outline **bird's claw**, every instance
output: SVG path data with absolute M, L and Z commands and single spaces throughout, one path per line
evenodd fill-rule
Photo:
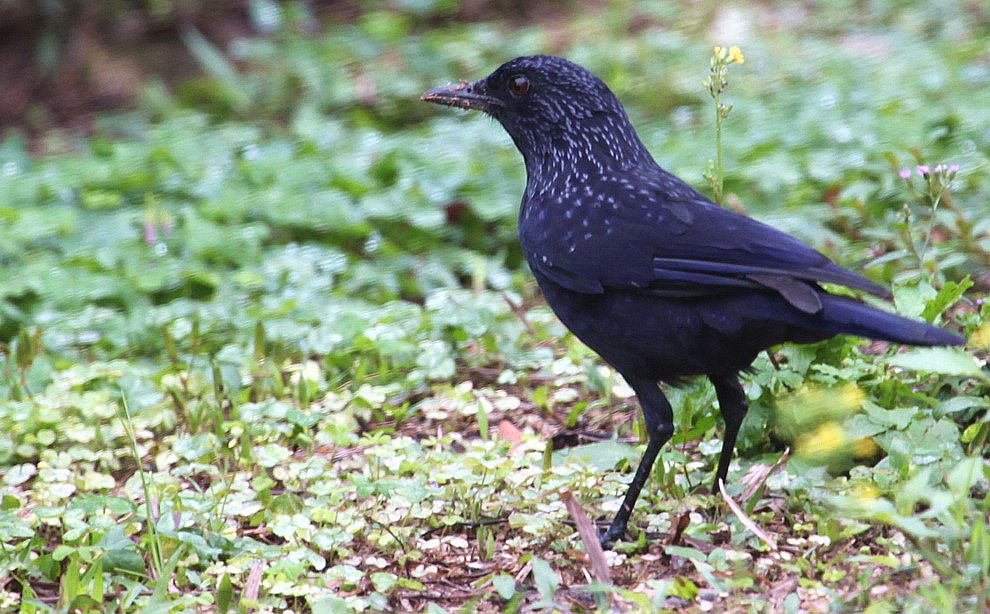
M 616 542 L 624 536 L 626 529 L 626 525 L 617 526 L 613 524 L 606 530 L 599 533 L 599 541 L 603 550 L 611 550 Z

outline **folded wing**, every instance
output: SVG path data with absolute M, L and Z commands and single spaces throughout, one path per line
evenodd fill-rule
M 653 199 L 644 198 L 611 210 L 597 209 L 591 212 L 588 227 L 598 229 L 595 234 L 585 233 L 581 239 L 555 237 L 541 244 L 538 259 L 530 258 L 532 266 L 561 285 L 578 292 L 601 293 L 607 287 L 671 297 L 689 297 L 757 289 L 777 292 L 796 308 L 808 313 L 818 313 L 822 307 L 818 282 L 837 284 L 883 297 L 890 297 L 887 290 L 862 276 L 842 268 L 802 242 L 770 226 L 719 207 L 699 194 L 691 200 Z

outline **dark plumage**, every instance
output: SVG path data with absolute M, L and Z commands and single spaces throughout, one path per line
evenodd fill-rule
M 859 301 L 826 293 L 818 282 L 837 284 L 888 298 L 886 289 L 861 276 L 842 268 L 798 240 L 767 225 L 722 208 L 658 165 L 638 137 L 619 101 L 602 81 L 580 66 L 559 57 L 533 56 L 511 60 L 487 77 L 473 83 L 435 89 L 424 94 L 423 101 L 484 111 L 502 124 L 524 157 L 528 177 L 519 216 L 519 235 L 525 256 L 549 305 L 571 331 L 623 375 L 635 392 L 646 419 L 650 441 L 618 514 L 601 539 L 607 544 L 624 535 L 628 518 L 661 446 L 673 435 L 672 408 L 657 384 L 703 374 L 713 382 L 725 424 L 725 434 L 716 480 L 725 480 L 739 427 L 748 407 L 738 376 L 762 350 L 784 342 L 811 343 L 844 333 L 914 345 L 956 345 L 964 342 L 958 335 L 867 306 Z

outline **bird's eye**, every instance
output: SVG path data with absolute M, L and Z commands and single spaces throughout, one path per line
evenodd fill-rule
M 515 97 L 520 98 L 526 95 L 530 86 L 528 79 L 522 75 L 518 75 L 511 77 L 508 81 L 508 88 L 510 93 Z

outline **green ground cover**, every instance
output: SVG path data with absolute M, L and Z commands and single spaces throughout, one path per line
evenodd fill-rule
M 400 2 L 347 23 L 313 26 L 299 7 L 281 7 L 273 34 L 234 45 L 227 60 L 193 33 L 187 39 L 207 75 L 173 90 L 150 82 L 136 111 L 104 118 L 89 138 L 58 130 L 34 143 L 10 133 L 0 144 L 0 543 L 0 609 L 22 611 L 476 611 L 624 609 L 628 611 L 983 611 L 990 598 L 990 526 L 986 445 L 990 429 L 990 303 L 990 14 L 980 2 L 831 1 L 753 5 L 610 2 L 590 13 L 572 6 L 527 22 L 517 17 L 466 22 L 449 18 L 450 3 Z M 714 152 L 714 108 L 704 86 L 712 44 L 741 44 L 747 61 L 730 67 L 724 134 L 726 203 L 800 237 L 839 262 L 894 288 L 897 311 L 957 329 L 971 339 L 967 349 L 910 350 L 851 338 L 777 349 L 745 378 L 752 410 L 743 427 L 729 491 L 778 546 L 773 551 L 707 490 L 720 446 L 713 391 L 703 381 L 670 391 L 678 425 L 633 517 L 631 540 L 609 555 L 612 585 L 589 591 L 590 569 L 563 500 L 571 492 L 594 519 L 612 515 L 639 453 L 637 411 L 629 388 L 565 330 L 541 301 L 515 241 L 515 216 L 524 178 L 521 158 L 494 122 L 418 103 L 420 92 L 449 80 L 480 77 L 508 58 L 535 51 L 562 54 L 592 69 L 615 89 L 660 164 L 700 187 Z M 935 190 L 914 168 L 959 165 L 944 191 Z M 614 430 L 620 439 L 593 442 L 584 434 Z

